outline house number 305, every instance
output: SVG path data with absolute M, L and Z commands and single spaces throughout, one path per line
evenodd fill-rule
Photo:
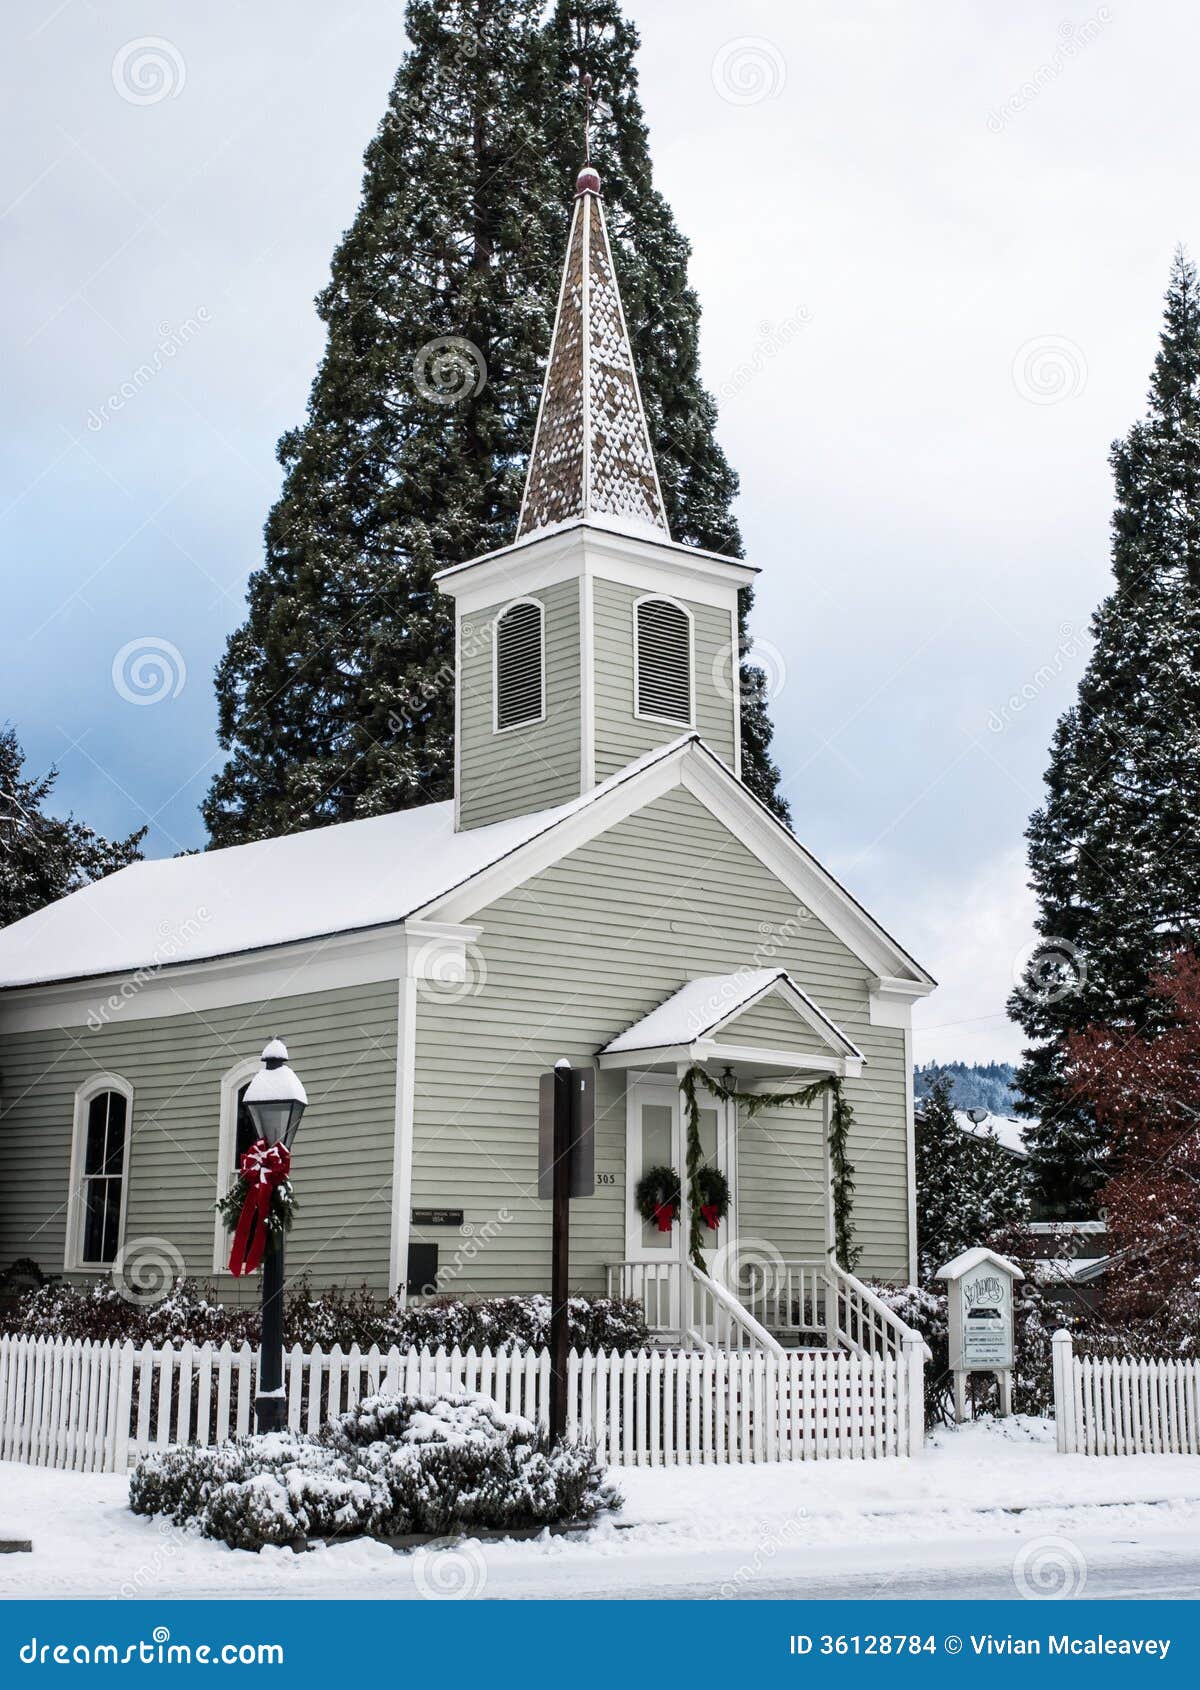
M 605 1172 L 601 1171 L 596 1173 L 595 1179 L 598 1186 L 615 1186 L 617 1183 L 617 1175 L 612 1172 Z

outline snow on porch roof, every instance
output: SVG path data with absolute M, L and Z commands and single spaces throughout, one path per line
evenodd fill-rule
M 601 1053 L 608 1055 L 654 1048 L 688 1046 L 711 1035 L 775 988 L 782 988 L 804 1020 L 817 1031 L 823 1042 L 851 1059 L 864 1060 L 860 1051 L 783 969 L 742 970 L 735 974 L 701 977 L 685 984 L 663 1003 L 612 1040 Z

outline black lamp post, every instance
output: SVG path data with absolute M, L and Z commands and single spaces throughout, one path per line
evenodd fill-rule
M 284 1428 L 285 1416 L 283 1373 L 284 1234 L 268 1232 L 262 1269 L 262 1309 L 258 1390 L 255 1402 L 256 1428 L 260 1433 Z M 258 1136 L 270 1146 L 281 1144 L 290 1149 L 308 1100 L 303 1085 L 288 1063 L 287 1048 L 279 1038 L 272 1038 L 262 1052 L 263 1067 L 246 1088 L 244 1102 Z

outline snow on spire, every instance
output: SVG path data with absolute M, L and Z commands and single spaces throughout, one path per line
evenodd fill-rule
M 597 516 L 626 528 L 670 536 L 613 264 L 600 192 L 600 177 L 589 162 L 579 174 L 560 295 L 517 532 L 518 539 L 573 520 Z

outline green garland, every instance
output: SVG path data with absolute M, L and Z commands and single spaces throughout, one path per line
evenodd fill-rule
M 268 1237 L 280 1237 L 291 1230 L 297 1205 L 292 1185 L 289 1179 L 273 1189 L 267 1220 Z M 214 1205 L 229 1233 L 235 1233 L 245 1200 L 250 1188 L 245 1176 L 238 1170 L 228 1193 Z
M 834 1251 L 838 1264 L 847 1271 L 852 1271 L 862 1251 L 854 1244 L 852 1223 L 854 1184 L 854 1169 L 848 1158 L 848 1143 L 854 1117 L 840 1077 L 822 1078 L 799 1090 L 775 1093 L 743 1092 L 709 1075 L 702 1067 L 693 1064 L 679 1082 L 687 1110 L 686 1166 L 689 1192 L 689 1256 L 696 1266 L 703 1268 L 704 1229 L 698 1179 L 705 1160 L 700 1135 L 700 1108 L 696 1083 L 700 1081 L 717 1100 L 745 1107 L 749 1119 L 766 1110 L 787 1106 L 807 1107 L 828 1090 L 832 1099 L 828 1139 L 833 1203 Z

